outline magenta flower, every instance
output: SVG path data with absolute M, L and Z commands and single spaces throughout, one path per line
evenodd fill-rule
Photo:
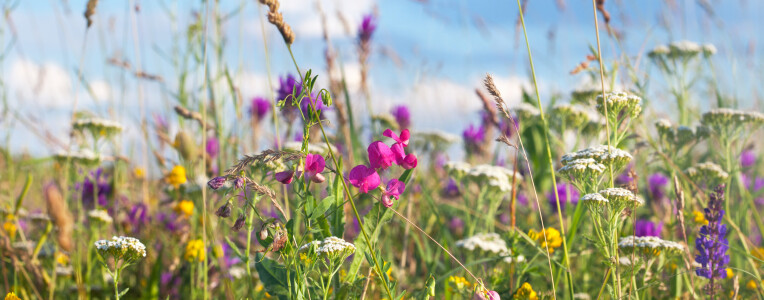
M 214 190 L 216 190 L 220 189 L 224 185 L 227 180 L 227 178 L 223 176 L 219 176 L 212 179 L 207 183 L 210 188 Z
M 274 174 L 274 179 L 282 183 L 283 184 L 290 184 L 292 181 L 294 177 L 295 172 L 291 170 L 280 172 Z
M 368 14 L 363 17 L 362 25 L 359 27 L 358 34 L 359 40 L 363 42 L 368 42 L 370 39 L 376 28 L 376 19 L 373 14 Z
M 663 226 L 663 222 L 656 223 L 646 220 L 637 220 L 635 226 L 635 231 L 634 235 L 639 237 L 646 236 L 650 236 L 659 237 Z
M 270 109 L 270 102 L 262 97 L 256 97 L 252 99 L 252 104 L 249 111 L 251 116 L 258 122 L 264 119 L 266 115 Z
M 383 136 L 391 138 L 404 147 L 408 146 L 409 143 L 410 133 L 408 129 L 405 129 L 401 131 L 400 137 L 394 133 L 391 129 L 387 129 L 383 132 Z
M 358 188 L 361 193 L 367 193 L 372 190 L 376 188 L 380 185 L 381 181 L 379 174 L 375 170 L 374 168 L 371 168 L 364 165 L 358 165 L 351 170 L 349 174 L 349 182 L 354 186 Z
M 743 168 L 747 168 L 753 166 L 756 162 L 756 155 L 754 151 L 752 150 L 744 150 L 740 155 L 740 163 Z
M 396 143 L 390 148 L 394 156 L 396 163 L 405 169 L 411 169 L 417 167 L 417 159 L 415 154 L 410 154 L 406 155 L 404 151 L 403 147 L 401 143 Z
M 320 183 L 325 181 L 325 177 L 321 174 L 325 167 L 325 161 L 323 157 L 318 154 L 307 154 L 305 162 L 305 178 L 312 181 L 316 183 Z
M 207 140 L 206 147 L 206 152 L 210 158 L 214 159 L 219 153 L 220 148 L 218 139 L 214 136 L 212 136 Z
M 380 141 L 375 141 L 369 145 L 368 150 L 367 148 L 370 165 L 373 169 L 386 169 L 392 165 L 395 160 L 395 156 L 390 147 L 389 147 L 384 143 Z
M 393 205 L 393 201 L 391 198 L 398 200 L 400 195 L 404 192 L 405 188 L 405 183 L 402 182 L 396 179 L 391 179 L 388 183 L 386 188 L 383 192 L 381 201 L 384 206 L 389 208 Z
M 391 112 L 392 114 L 395 118 L 398 125 L 401 129 L 408 129 L 411 123 L 410 116 L 410 112 L 407 106 L 403 105 L 399 105 L 394 107 L 393 108 Z

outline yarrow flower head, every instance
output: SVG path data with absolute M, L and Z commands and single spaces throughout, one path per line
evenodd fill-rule
M 97 118 L 84 118 L 75 120 L 72 125 L 74 130 L 82 132 L 88 131 L 94 136 L 104 136 L 106 137 L 111 136 L 122 131 L 123 127 L 118 123 L 110 120 Z
M 576 152 L 563 155 L 561 163 L 565 166 L 577 160 L 589 158 L 594 160 L 596 163 L 611 167 L 616 172 L 617 172 L 624 168 L 633 159 L 632 155 L 625 151 L 611 146 L 602 145 L 594 147 L 588 148 Z
M 626 236 L 628 237 L 621 238 L 618 247 L 623 251 L 627 253 L 636 253 L 647 259 L 659 257 L 658 256 L 662 253 L 673 255 L 681 254 L 684 250 L 684 248 L 681 244 L 671 241 L 667 241 L 654 236 Z
M 106 210 L 98 209 L 93 209 L 95 210 L 90 210 L 88 213 L 88 218 L 93 222 L 100 222 L 106 224 L 110 224 L 113 222 L 113 218 L 110 216 Z
M 587 194 L 582 197 L 581 196 L 581 200 L 582 204 L 588 207 L 595 207 L 593 208 L 607 206 L 607 205 L 609 201 L 600 194 L 598 193 L 590 193 L 592 194 Z
M 702 47 L 698 44 L 694 42 L 685 40 L 676 41 L 669 44 L 670 51 L 669 56 L 672 57 L 676 57 L 684 59 L 688 59 L 694 57 L 703 51 Z
M 505 241 L 496 233 L 479 233 L 471 237 L 465 239 L 459 240 L 455 243 L 456 246 L 471 251 L 480 251 L 487 252 L 503 256 L 507 256 L 503 261 L 510 263 L 513 261 L 511 256 L 512 254 Z M 524 257 L 520 255 L 516 257 L 516 261 L 523 261 Z
M 696 182 L 703 182 L 708 185 L 713 186 L 726 181 L 729 176 L 727 172 L 723 170 L 721 166 L 711 162 L 703 162 L 696 165 L 685 170 L 685 174 L 691 179 Z
M 552 119 L 558 127 L 562 128 L 563 125 L 568 128 L 572 129 L 581 128 L 589 122 L 592 114 L 585 108 L 579 105 L 563 104 L 556 104 L 551 111 Z
M 113 257 L 116 260 L 123 260 L 130 263 L 146 256 L 147 254 L 145 245 L 143 244 L 136 238 L 120 236 L 120 237 L 115 236 L 110 240 L 100 240 L 95 242 L 95 246 L 98 253 L 105 258 L 109 256 Z
M 298 251 L 308 251 L 312 248 L 316 254 L 331 261 L 338 260 L 343 260 L 355 252 L 355 246 L 341 238 L 330 236 L 321 241 L 314 241 L 300 247 Z
M 720 108 L 718 109 L 714 109 L 703 114 L 701 120 L 701 124 L 718 133 L 727 135 L 731 134 L 743 125 L 750 125 L 753 127 L 761 126 L 764 122 L 764 114 L 757 111 L 745 111 L 726 108 Z
M 95 166 L 100 164 L 102 157 L 96 154 L 89 150 L 82 150 L 78 152 L 60 152 L 53 155 L 53 159 L 60 163 L 68 163 L 70 162 L 87 166 Z
M 632 208 L 640 206 L 644 204 L 644 200 L 635 195 L 629 190 L 621 188 L 608 188 L 598 192 L 605 198 L 606 198 L 611 205 L 617 208 L 626 208 L 624 207 Z
M 696 275 L 710 279 L 709 283 L 706 287 L 706 292 L 710 295 L 715 295 L 720 288 L 715 280 L 726 278 L 727 273 L 725 269 L 729 262 L 730 258 L 727 252 L 729 246 L 726 236 L 727 230 L 726 225 L 721 223 L 723 217 L 725 212 L 722 208 L 722 203 L 724 200 L 724 185 L 719 185 L 710 196 L 708 203 L 708 207 L 704 209 L 705 218 L 709 223 L 701 227 L 700 231 L 700 235 L 695 242 L 695 247 L 698 253 L 694 261 L 702 265 L 696 271 Z
M 485 184 L 490 188 L 502 192 L 508 192 L 512 190 L 511 181 L 514 171 L 503 167 L 484 164 L 471 167 L 466 173 L 466 178 L 480 184 Z M 522 180 L 522 175 L 518 174 L 515 174 L 517 180 Z
M 605 115 L 605 107 L 603 104 L 602 95 L 597 96 L 597 110 L 604 116 L 612 120 L 618 120 L 622 113 L 635 119 L 641 112 L 642 108 L 640 103 L 642 99 L 640 97 L 624 92 L 609 92 L 605 94 L 605 100 L 604 102 L 607 106 L 607 115 Z

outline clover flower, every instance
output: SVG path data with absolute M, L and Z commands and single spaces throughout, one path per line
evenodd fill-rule
M 681 244 L 671 241 L 667 241 L 655 236 L 626 236 L 628 237 L 621 238 L 618 244 L 619 249 L 629 254 L 636 253 L 646 258 L 653 258 L 658 257 L 661 253 L 665 253 L 673 255 L 681 254 L 684 248 Z
M 510 263 L 513 261 L 511 256 L 512 254 L 505 241 L 496 233 L 479 233 L 466 239 L 458 240 L 455 244 L 455 246 L 471 251 L 482 251 L 491 253 L 502 256 L 507 256 L 503 261 Z M 520 255 L 516 257 L 516 261 L 523 261 L 524 257 Z
M 528 234 L 530 238 L 538 241 L 541 248 L 545 250 L 549 249 L 548 250 L 549 254 L 554 253 L 555 249 L 562 246 L 562 238 L 559 231 L 553 227 L 549 227 L 544 230 L 537 232 L 535 230 L 531 229 Z
M 685 170 L 685 174 L 694 181 L 699 182 L 703 181 L 710 185 L 715 185 L 722 182 L 726 181 L 729 176 L 727 172 L 723 170 L 721 166 L 711 162 L 703 162 L 696 165 Z
M 696 269 L 696 275 L 710 279 L 710 281 L 706 287 L 706 292 L 710 295 L 714 295 L 719 288 L 715 282 L 715 279 L 724 279 L 727 275 L 725 268 L 729 263 L 730 257 L 726 253 L 729 247 L 726 237 L 727 230 L 726 225 L 721 223 L 723 217 L 725 212 L 722 208 L 722 203 L 724 200 L 724 184 L 717 186 L 714 192 L 709 195 L 708 207 L 704 209 L 705 219 L 710 222 L 706 225 L 702 226 L 700 230 L 700 235 L 695 241 L 695 246 L 698 254 L 694 260 L 702 266 Z
M 88 213 L 88 217 L 91 221 L 100 222 L 107 224 L 111 224 L 113 222 L 113 218 L 110 216 L 106 210 L 98 209 L 93 209 L 95 210 L 90 210 Z
M 145 245 L 141 243 L 138 239 L 130 237 L 118 236 L 113 236 L 111 240 L 100 240 L 95 242 L 95 246 L 98 253 L 103 257 L 111 256 L 116 260 L 123 260 L 127 262 L 132 262 L 146 256 L 147 253 Z
M 526 282 L 521 285 L 521 286 L 515 293 L 513 296 L 513 299 L 531 300 L 535 300 L 539 299 L 536 292 L 533 289 L 530 283 Z
M 605 115 L 605 107 L 603 104 L 602 95 L 597 96 L 597 110 L 604 116 L 612 120 L 618 120 L 620 115 L 623 114 L 631 116 L 631 118 L 636 118 L 641 112 L 642 108 L 640 104 L 642 99 L 640 97 L 624 92 L 609 92 L 605 94 L 605 103 L 607 106 L 607 111 L 608 115 Z

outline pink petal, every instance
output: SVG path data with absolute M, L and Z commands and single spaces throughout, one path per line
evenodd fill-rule
M 408 154 L 402 161 L 402 162 L 398 164 L 405 169 L 411 169 L 416 167 L 418 162 L 417 157 L 413 154 Z
M 311 176 L 310 175 L 310 180 L 315 183 L 321 183 L 325 181 L 325 179 L 324 175 L 320 173 L 317 173 Z
M 396 163 L 397 164 L 401 164 L 401 163 L 405 156 L 405 153 L 403 147 L 400 143 L 395 143 L 391 148 L 391 150 L 394 156 Z
M 370 163 L 370 166 L 374 169 L 385 169 L 391 166 L 394 160 L 394 155 L 390 148 L 387 145 L 380 141 L 375 141 L 369 145 L 367 150 Z
M 306 156 L 305 165 L 305 171 L 307 172 L 316 173 L 322 173 L 325 167 L 325 161 L 323 157 L 321 155 L 317 154 L 309 154 Z
M 399 196 L 404 192 L 405 188 L 405 183 L 396 179 L 392 179 L 388 182 L 386 190 L 384 194 L 392 197 L 399 200 Z
M 274 174 L 275 179 L 283 184 L 288 184 L 292 182 L 294 175 L 294 171 L 289 170 L 291 171 L 285 171 Z
M 349 182 L 354 186 L 358 188 L 363 193 L 367 193 L 372 190 L 378 187 L 381 182 L 379 175 L 375 170 L 364 165 L 358 165 L 351 170 L 349 174 Z
M 410 137 L 410 133 L 408 129 L 404 129 L 401 133 L 400 137 L 394 133 L 391 129 L 387 129 L 383 132 L 383 136 L 385 136 L 391 138 L 405 147 L 408 146 L 409 141 Z
M 383 195 L 381 199 L 381 203 L 384 204 L 382 205 L 388 208 L 392 207 L 393 203 L 393 201 L 389 196 L 385 195 Z
M 500 298 L 499 294 L 495 291 L 489 291 L 487 294 L 490 300 L 500 300 Z

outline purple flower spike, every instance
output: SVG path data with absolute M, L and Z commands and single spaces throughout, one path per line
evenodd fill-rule
M 362 42 L 368 42 L 371 38 L 375 30 L 377 25 L 376 23 L 376 19 L 373 14 L 368 14 L 363 17 L 362 23 L 358 31 L 359 40 Z
M 349 174 L 349 182 L 354 186 L 358 188 L 361 193 L 367 193 L 372 190 L 376 188 L 380 185 L 381 181 L 379 174 L 375 170 L 374 168 L 370 168 L 364 165 L 358 165 L 351 170 Z
M 396 179 L 391 179 L 388 183 L 386 188 L 383 192 L 381 201 L 384 206 L 388 208 L 393 205 L 393 201 L 391 198 L 398 200 L 400 195 L 404 192 L 405 188 L 405 183 L 402 182 Z
M 227 179 L 223 176 L 218 176 L 208 181 L 208 185 L 211 189 L 216 190 L 220 189 L 225 183 Z
M 663 224 L 662 222 L 656 224 L 650 221 L 644 220 L 637 220 L 635 226 L 635 233 L 634 235 L 639 237 L 646 236 L 650 236 L 659 237 L 662 230 Z
M 373 169 L 386 169 L 392 165 L 395 159 L 394 155 L 390 148 L 387 145 L 380 141 L 375 141 L 369 145 L 368 149 L 368 154 L 370 165 Z
M 754 151 L 752 150 L 744 150 L 740 155 L 740 161 L 741 167 L 746 168 L 748 168 L 756 164 L 756 155 Z
M 399 106 L 395 106 L 392 110 L 391 113 L 395 118 L 397 123 L 401 130 L 402 129 L 408 129 L 411 123 L 410 116 L 410 112 L 407 106 L 403 105 L 397 105 Z
M 725 211 L 721 208 L 724 200 L 724 185 L 719 185 L 714 192 L 709 196 L 708 207 L 704 209 L 704 215 L 706 220 L 708 220 L 708 224 L 701 227 L 700 232 L 700 236 L 696 239 L 695 246 L 698 254 L 694 260 L 702 266 L 696 269 L 696 275 L 710 279 L 705 289 L 707 293 L 713 297 L 721 288 L 716 280 L 727 278 L 726 267 L 729 262 L 730 258 L 726 253 L 729 248 L 728 242 L 725 236 L 727 232 L 726 225 L 721 223 Z
M 305 178 L 317 183 L 321 183 L 325 180 L 324 176 L 320 173 L 325 169 L 325 160 L 321 155 L 317 154 L 307 154 L 305 162 Z
M 264 119 L 267 114 L 270 110 L 270 102 L 262 97 L 255 97 L 252 101 L 252 105 L 249 111 L 251 116 L 258 122 Z

